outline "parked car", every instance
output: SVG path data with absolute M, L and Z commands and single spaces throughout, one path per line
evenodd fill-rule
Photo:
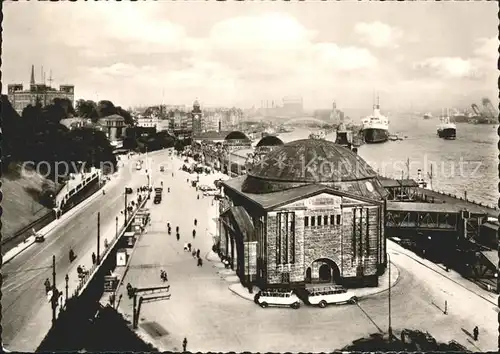
M 160 172 L 164 172 L 164 166 L 160 166 Z
M 45 241 L 45 240 L 44 236 L 40 234 L 36 234 L 35 237 L 35 242 L 40 243 Z
M 255 296 L 254 301 L 263 308 L 267 308 L 269 306 L 273 306 L 290 307 L 294 309 L 300 308 L 300 301 L 298 297 L 294 294 L 292 290 L 284 289 L 270 289 L 261 291 Z
M 126 187 L 125 190 L 126 194 L 131 194 L 133 193 L 133 189 L 129 187 Z
M 356 296 L 355 296 L 346 289 L 341 286 L 329 286 L 325 287 L 312 288 L 306 289 L 306 295 L 307 299 L 305 301 L 310 304 L 319 306 L 321 308 L 325 308 L 328 304 L 348 303 L 355 304 L 358 300 Z
M 154 200 L 154 204 L 160 204 L 162 199 L 161 196 L 155 196 Z

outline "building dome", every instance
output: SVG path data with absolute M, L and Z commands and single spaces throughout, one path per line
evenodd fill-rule
M 280 146 L 284 145 L 283 141 L 277 137 L 275 136 L 270 135 L 270 136 L 263 137 L 257 144 L 256 147 L 263 147 L 276 146 Z
M 249 173 L 242 187 L 243 192 L 259 194 L 280 191 L 310 184 L 323 184 L 329 187 L 347 192 L 377 199 L 385 196 L 385 191 L 378 180 L 376 172 L 360 157 L 350 150 L 327 140 L 313 139 L 305 139 L 291 142 L 275 149 L 265 156 L 262 161 L 255 165 Z
M 233 131 L 226 135 L 226 136 L 224 140 L 226 141 L 233 140 L 243 140 L 247 141 L 251 140 L 242 132 L 238 131 Z
M 198 107 L 199 109 L 200 105 L 199 102 L 196 100 L 193 102 L 193 107 Z

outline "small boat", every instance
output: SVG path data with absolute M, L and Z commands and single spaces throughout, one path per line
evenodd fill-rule
M 397 141 L 401 139 L 396 135 L 390 135 L 389 138 L 390 141 Z

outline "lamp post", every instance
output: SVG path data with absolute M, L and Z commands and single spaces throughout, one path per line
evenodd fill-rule
M 392 335 L 391 316 L 391 266 L 390 257 L 389 253 L 386 253 L 388 262 L 388 278 L 389 276 L 388 284 L 389 282 L 388 289 L 388 326 L 389 342 L 392 342 Z
M 115 219 L 116 221 L 116 234 L 115 236 L 117 239 L 118 235 L 118 217 L 117 215 Z
M 126 226 L 127 222 L 127 191 L 125 187 L 124 200 L 124 227 Z
M 97 255 L 96 264 L 99 265 L 100 263 L 100 212 L 98 212 L 97 217 Z

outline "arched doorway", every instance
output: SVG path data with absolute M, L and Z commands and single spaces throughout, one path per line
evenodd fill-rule
M 308 283 L 312 282 L 311 281 L 311 267 L 308 267 L 306 271 L 306 275 L 305 279 L 306 277 L 305 281 Z
M 325 263 L 319 267 L 319 281 L 321 282 L 330 283 L 332 280 L 332 273 L 330 265 L 329 265 Z
M 316 259 L 313 263 L 312 261 L 311 267 L 306 268 L 305 281 L 307 283 L 332 283 L 341 284 L 341 278 L 340 271 L 337 265 L 333 260 L 326 258 Z

